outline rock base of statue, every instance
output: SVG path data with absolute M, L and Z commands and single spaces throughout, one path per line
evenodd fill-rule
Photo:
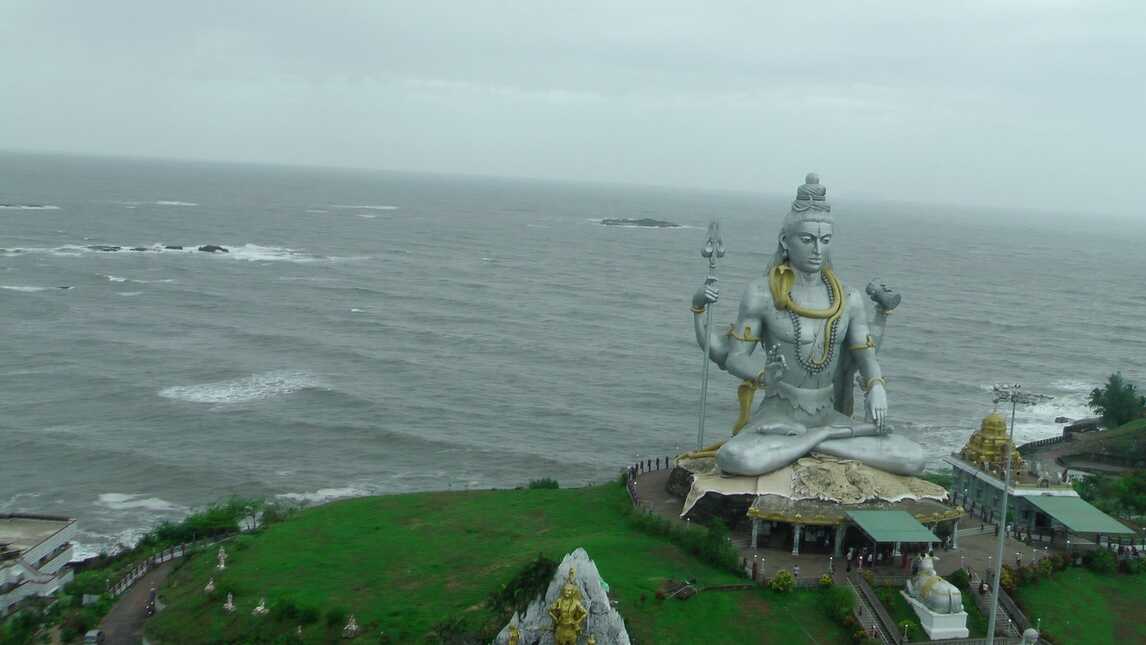
M 965 611 L 947 614 L 934 612 L 925 605 L 901 590 L 902 595 L 918 616 L 923 629 L 928 636 L 930 640 L 938 640 L 958 638 L 968 638 L 970 632 L 966 626 L 968 615 Z
M 788 466 L 758 477 L 721 475 L 712 458 L 678 460 L 668 479 L 667 492 L 683 499 L 681 515 L 699 519 L 717 516 L 733 527 L 748 517 L 771 521 L 815 523 L 821 525 L 846 523 L 846 512 L 858 510 L 904 510 L 926 525 L 958 518 L 963 514 L 962 509 L 949 505 L 947 491 L 939 485 L 914 477 L 888 473 L 855 461 L 813 453 Z
M 568 578 L 570 569 L 575 571 L 575 583 L 580 594 L 580 599 L 588 614 L 577 640 L 577 645 L 587 645 L 591 636 L 597 645 L 630 645 L 630 640 L 622 618 L 610 602 L 607 593 L 607 586 L 602 579 L 595 564 L 584 549 L 578 548 L 562 560 L 544 595 L 530 603 L 523 614 L 515 614 L 507 625 L 501 630 L 492 642 L 497 645 L 510 645 L 512 632 L 518 632 L 517 640 L 513 642 L 519 645 L 555 645 L 554 622 L 548 609 L 555 604 Z

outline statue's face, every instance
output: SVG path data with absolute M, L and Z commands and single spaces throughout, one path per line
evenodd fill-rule
M 781 243 L 788 252 L 789 263 L 795 270 L 806 273 L 812 273 L 820 271 L 828 257 L 828 252 L 832 239 L 832 225 L 825 222 L 807 221 L 796 224 L 792 230 L 782 239 Z

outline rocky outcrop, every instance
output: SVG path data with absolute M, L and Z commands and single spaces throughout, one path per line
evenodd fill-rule
M 509 645 L 511 631 L 519 631 L 520 637 L 517 642 L 521 645 L 554 645 L 554 624 L 548 610 L 558 598 L 567 579 L 571 567 L 575 572 L 575 582 L 588 615 L 577 641 L 578 645 L 586 645 L 591 635 L 598 645 L 630 645 L 630 640 L 622 618 L 610 602 L 607 593 L 607 587 L 601 578 L 596 566 L 584 549 L 578 548 L 563 559 L 544 595 L 530 603 L 523 614 L 515 614 L 492 642 L 497 645 Z
M 640 218 L 636 219 L 624 218 L 604 218 L 600 223 L 605 226 L 628 226 L 658 228 L 678 228 L 682 225 L 666 221 L 649 218 Z
M 208 244 L 198 247 L 198 250 L 202 252 L 216 253 L 218 252 L 227 253 L 230 251 L 225 247 L 218 245 Z

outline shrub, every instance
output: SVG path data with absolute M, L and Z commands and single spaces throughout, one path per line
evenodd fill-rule
M 846 586 L 832 586 L 825 589 L 820 597 L 820 605 L 829 618 L 841 625 L 847 626 L 848 622 L 854 622 L 853 613 L 856 601 L 854 594 Z
M 793 575 L 787 570 L 780 570 L 772 579 L 769 584 L 772 591 L 779 593 L 785 593 L 791 591 L 795 585 L 795 580 Z
M 536 597 L 544 592 L 557 570 L 558 563 L 538 553 L 537 558 L 527 564 L 521 569 L 505 584 L 487 598 L 487 604 L 495 613 L 507 615 L 523 609 Z
M 818 578 L 818 585 L 822 588 L 829 588 L 833 586 L 834 582 L 831 576 L 825 573 Z
M 1134 575 L 1141 573 L 1146 570 L 1146 566 L 1144 566 L 1142 560 L 1138 558 L 1127 558 L 1120 561 L 1119 569 L 1124 573 Z
M 1084 565 L 1088 568 L 1097 573 L 1101 573 L 1105 574 L 1112 573 L 1116 570 L 1117 564 L 1115 555 L 1108 550 L 1099 548 L 1086 554 L 1083 559 Z
M 958 569 L 946 577 L 949 582 L 957 588 L 964 592 L 966 592 L 970 586 L 970 581 L 967 572 L 963 569 Z
M 862 576 L 865 581 L 869 586 L 875 584 L 875 575 L 873 571 L 869 568 L 865 568 L 862 572 Z
M 1047 557 L 1040 560 L 1037 566 L 1042 578 L 1048 578 L 1055 572 L 1056 568 L 1054 563 L 1051 558 Z
M 270 615 L 274 620 L 281 622 L 286 621 L 294 621 L 298 618 L 299 610 L 293 599 L 288 598 L 277 601 L 271 608 Z
M 714 566 L 739 575 L 745 575 L 740 565 L 740 554 L 729 540 L 729 531 L 723 523 L 715 522 L 710 527 L 682 525 L 678 522 L 672 521 L 654 514 L 630 508 L 628 512 L 629 519 L 633 526 L 644 532 L 665 537 L 682 549 Z
M 317 608 L 310 606 L 300 606 L 298 609 L 297 616 L 298 622 L 303 625 L 313 624 L 318 622 L 320 613 Z
M 347 620 L 347 611 L 341 607 L 334 607 L 329 609 L 328 609 L 325 615 L 325 623 L 328 628 L 336 628 L 341 629 L 345 624 Z
M 1017 581 L 1017 576 L 1015 570 L 1009 565 L 1003 564 L 1000 580 L 1000 586 L 1008 593 L 1013 593 L 1016 587 Z
M 559 484 L 557 480 L 550 478 L 539 479 L 531 480 L 528 485 L 528 489 L 559 489 Z

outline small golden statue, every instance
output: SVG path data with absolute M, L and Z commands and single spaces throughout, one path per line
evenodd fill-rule
M 521 633 L 519 629 L 516 625 L 509 625 L 508 645 L 519 645 L 520 641 Z
M 588 612 L 582 603 L 580 592 L 576 585 L 574 568 L 570 567 L 567 579 L 557 600 L 548 610 L 554 622 L 554 639 L 556 645 L 576 645 L 583 624 L 588 616 Z

